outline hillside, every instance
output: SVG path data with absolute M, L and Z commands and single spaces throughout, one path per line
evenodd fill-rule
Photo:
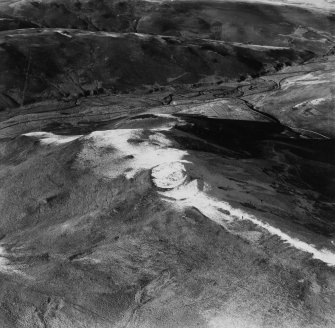
M 5 0 L 0 6 L 0 328 L 333 328 L 335 324 L 335 178 L 334 81 L 335 75 L 334 14 L 332 1 L 147 1 L 67 0 L 19 1 Z

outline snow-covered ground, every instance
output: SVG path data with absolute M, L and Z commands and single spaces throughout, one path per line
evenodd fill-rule
M 154 184 L 162 191 L 158 191 L 163 198 L 179 207 L 196 207 L 204 216 L 227 228 L 227 223 L 236 220 L 246 220 L 265 230 L 270 234 L 277 236 L 284 242 L 300 251 L 306 252 L 330 266 L 335 266 L 335 253 L 327 249 L 319 249 L 314 245 L 293 237 L 268 223 L 240 208 L 235 208 L 226 201 L 212 196 L 207 192 L 214 188 L 208 181 L 214 181 L 210 176 L 205 175 L 209 173 L 196 163 L 191 163 L 184 158 L 188 155 L 187 151 L 176 149 L 174 142 L 159 131 L 146 132 L 140 129 L 120 129 L 95 132 L 81 139 L 85 146 L 78 157 L 80 162 L 93 168 L 97 174 L 110 178 L 124 175 L 129 179 L 144 170 L 151 170 L 151 176 Z M 55 135 L 51 133 L 35 132 L 24 135 L 40 139 L 42 144 L 56 146 L 60 144 L 70 142 L 79 138 L 79 136 L 64 137 Z M 202 171 L 202 180 L 192 178 L 186 167 L 190 165 L 197 165 L 197 169 Z M 102 149 L 108 150 L 105 154 L 97 153 Z
M 212 197 L 205 192 L 213 187 L 204 182 L 202 188 L 198 189 L 200 184 L 198 180 L 193 180 L 185 184 L 185 176 L 186 168 L 181 162 L 173 162 L 169 165 L 165 164 L 157 167 L 153 170 L 154 182 L 158 187 L 164 187 L 169 190 L 160 193 L 169 201 L 174 200 L 178 206 L 189 207 L 195 207 L 204 215 L 222 226 L 226 227 L 227 222 L 234 220 L 246 220 L 250 221 L 259 227 L 265 230 L 272 235 L 278 236 L 283 242 L 301 251 L 312 254 L 313 258 L 320 260 L 330 266 L 335 266 L 335 254 L 327 249 L 317 249 L 315 245 L 310 244 L 290 236 L 290 235 L 250 214 L 244 210 L 232 207 L 229 203 L 223 200 Z M 172 190 L 169 189 L 175 186 Z

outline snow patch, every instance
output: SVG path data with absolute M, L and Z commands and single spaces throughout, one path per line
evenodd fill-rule
M 301 86 L 316 85 L 326 83 L 331 83 L 332 81 L 335 77 L 335 72 L 330 73 L 326 74 L 329 75 L 329 79 L 322 78 L 312 73 L 306 74 L 305 75 L 288 78 L 285 82 L 282 87 L 282 90 L 285 90 L 293 86 Z
M 183 163 L 179 162 L 173 162 L 169 163 L 165 163 L 158 166 L 152 169 L 152 173 L 151 174 L 153 182 L 158 188 L 167 189 L 171 189 L 176 187 L 184 183 L 187 177 L 185 168 Z
M 8 255 L 5 249 L 1 244 L 0 247 L 0 272 L 6 274 L 18 274 L 27 278 L 28 278 L 28 276 L 10 264 L 10 262 L 6 256 Z
M 73 136 L 64 136 L 56 135 L 52 133 L 44 132 L 32 132 L 24 134 L 23 135 L 23 136 L 34 137 L 38 138 L 42 144 L 62 144 L 70 142 L 77 139 L 81 137 L 81 135 Z
M 293 107 L 295 109 L 300 109 L 302 107 L 309 106 L 307 105 L 317 106 L 321 104 L 330 100 L 329 98 L 315 98 L 317 99 L 309 100 L 305 101 L 298 104 Z
M 231 44 L 245 48 L 248 48 L 258 50 L 287 50 L 291 49 L 289 47 L 271 46 L 267 45 L 251 44 L 248 43 L 248 44 L 236 42 L 234 42 Z
M 173 148 L 174 143 L 158 130 L 151 131 L 149 136 L 143 135 L 149 131 L 138 129 L 116 129 L 118 130 L 99 131 L 95 132 L 84 138 L 96 148 L 112 148 L 110 155 L 105 160 L 96 157 L 95 152 L 88 149 L 80 154 L 83 160 L 89 160 L 95 162 L 100 173 L 110 178 L 123 174 L 128 178 L 134 177 L 136 173 L 143 170 L 150 169 L 161 164 L 166 163 L 183 161 L 182 158 L 189 153 L 185 151 Z
M 56 30 L 55 33 L 59 33 L 58 34 L 66 37 L 71 39 L 73 37 L 71 35 L 66 32 L 68 31 L 60 30 Z
M 335 11 L 335 4 L 334 0 L 242 0 L 245 2 L 252 2 L 268 4 L 275 5 L 280 5 L 297 6 L 307 8 L 320 10 L 329 12 L 330 11 Z M 164 0 L 148 0 L 146 1 L 155 2 L 161 2 Z M 178 2 L 178 0 L 169 0 L 172 1 Z M 223 2 L 227 0 L 221 0 Z
M 194 180 L 188 183 L 179 184 L 179 186 L 174 189 L 166 191 L 161 191 L 160 194 L 168 201 L 173 202 L 176 206 L 185 207 L 195 207 L 204 215 L 215 222 L 223 226 L 228 222 L 234 220 L 246 220 L 250 221 L 261 228 L 265 230 L 272 235 L 278 236 L 282 241 L 299 250 L 311 254 L 313 258 L 321 261 L 330 266 L 335 266 L 335 254 L 327 249 L 318 249 L 313 245 L 292 237 L 279 229 L 268 224 L 241 209 L 234 208 L 228 203 L 208 195 L 206 191 L 210 190 L 211 186 L 200 180 Z M 165 185 L 170 177 L 169 171 L 164 165 L 161 172 L 157 172 L 159 168 L 156 169 L 156 180 L 162 177 L 162 181 L 155 181 L 159 184 Z M 176 165 L 169 169 L 176 176 L 184 176 L 185 167 L 182 165 Z M 178 174 L 176 171 L 178 168 L 182 171 Z M 180 183 L 181 179 L 177 182 Z
M 325 98 L 319 98 L 315 99 L 309 102 L 313 105 L 316 106 L 322 103 L 327 101 L 327 99 Z

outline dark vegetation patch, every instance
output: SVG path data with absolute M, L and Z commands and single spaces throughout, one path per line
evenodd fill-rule
M 135 116 L 134 116 L 129 119 L 131 120 L 144 119 L 157 118 L 157 116 L 153 114 L 143 114 Z

